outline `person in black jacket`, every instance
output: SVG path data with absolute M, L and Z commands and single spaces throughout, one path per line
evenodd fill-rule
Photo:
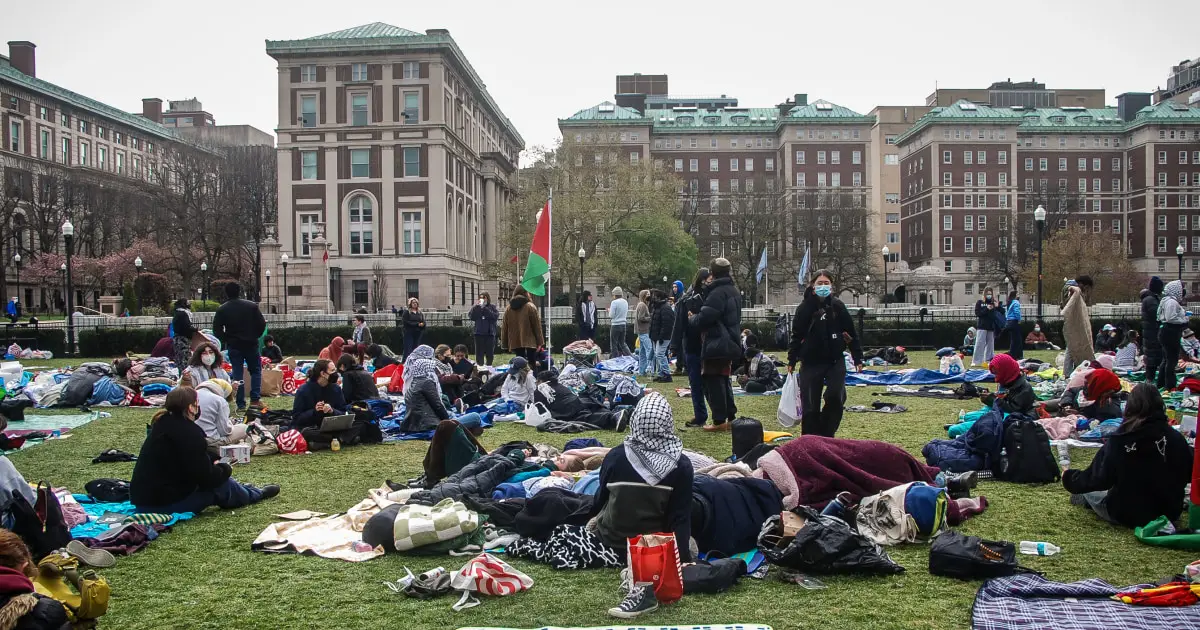
M 1128 527 L 1140 527 L 1163 515 L 1175 522 L 1182 512 L 1185 485 L 1191 480 L 1193 453 L 1185 438 L 1168 423 L 1165 406 L 1156 387 L 1148 383 L 1140 383 L 1131 391 L 1121 426 L 1109 437 L 1086 470 L 1063 469 L 1062 480 L 1064 488 L 1072 493 L 1071 503 L 1090 507 L 1103 520 Z
M 252 405 L 261 406 L 261 384 L 262 376 L 259 349 L 259 339 L 267 329 L 265 319 L 256 303 L 241 298 L 241 286 L 234 281 L 225 285 L 227 301 L 218 308 L 214 316 L 213 325 L 214 333 L 227 351 L 227 358 L 233 369 L 232 376 L 234 381 L 242 382 L 244 377 L 243 368 L 248 369 L 250 373 L 250 396 Z M 236 402 L 239 410 L 244 410 L 246 406 L 244 388 L 238 388 Z
M 556 369 L 538 372 L 536 377 L 537 385 L 534 396 L 534 401 L 544 404 L 554 420 L 586 423 L 605 429 L 623 431 L 632 408 L 626 407 L 619 411 L 608 411 L 600 404 L 579 397 L 568 387 L 558 382 Z
M 992 287 L 986 287 L 980 300 L 976 302 L 975 308 L 977 335 L 971 361 L 971 367 L 989 362 L 994 354 L 995 337 L 998 331 L 1003 326 L 997 320 L 997 311 L 999 307 L 994 298 Z M 1003 315 L 998 318 L 1003 322 Z
M 579 339 L 594 339 L 596 327 L 596 306 L 594 302 L 590 291 L 584 290 L 581 297 L 581 301 L 577 309 L 577 316 L 579 327 Z
M 168 393 L 162 410 L 152 418 L 149 433 L 141 448 L 130 483 L 130 500 L 138 512 L 166 514 L 188 512 L 198 513 L 213 505 L 226 509 L 238 508 L 278 495 L 279 485 L 269 485 L 260 489 L 237 481 L 231 477 L 231 466 L 225 462 L 214 463 L 208 452 L 205 432 L 193 422 L 199 415 L 200 409 L 196 390 L 183 385 Z
M 343 354 L 336 363 L 340 376 L 340 381 L 343 393 L 343 400 L 347 406 L 357 402 L 376 399 L 380 398 L 378 390 L 373 377 L 359 364 L 353 355 Z
M 799 385 L 803 411 L 801 423 L 802 434 L 834 437 L 842 419 L 846 394 L 845 384 L 846 368 L 843 352 L 848 344 L 856 367 L 861 372 L 863 361 L 863 352 L 849 311 L 841 300 L 833 296 L 833 274 L 825 269 L 816 271 L 794 318 L 788 356 L 788 373 L 793 373 L 796 364 L 801 363 Z M 824 388 L 824 410 L 820 407 Z
M 281 349 L 276 343 L 273 335 L 266 335 L 263 339 L 263 345 L 262 356 L 265 357 L 275 365 L 279 365 L 284 359 Z
M 739 383 L 747 393 L 761 393 L 778 389 L 784 384 L 784 379 L 780 375 L 773 359 L 762 353 L 758 348 L 752 346 L 746 349 L 743 366 L 736 373 Z
M 176 365 L 181 371 L 188 362 L 192 354 L 191 342 L 193 337 L 198 331 L 193 324 L 189 301 L 185 298 L 176 301 L 174 306 L 175 310 L 171 326 L 171 332 L 173 339 L 174 358 Z
M 702 305 L 696 314 L 690 317 L 689 326 L 698 329 L 702 340 L 701 357 L 702 363 L 701 370 L 705 393 L 712 411 L 712 425 L 705 427 L 705 431 L 721 431 L 729 429 L 729 424 L 736 416 L 737 411 L 730 378 L 733 361 L 743 356 L 737 332 L 740 331 L 742 298 L 731 277 L 731 265 L 726 258 L 717 258 L 712 263 L 710 281 L 704 291 Z
M 299 430 L 309 427 L 320 427 L 322 421 L 325 417 L 345 414 L 348 406 L 343 396 L 342 388 L 338 386 L 339 376 L 335 363 L 327 359 L 318 359 L 309 370 L 306 383 L 299 388 L 294 399 L 291 428 Z
M 417 347 L 421 345 L 421 339 L 426 326 L 424 315 L 419 306 L 419 300 L 414 297 L 408 299 L 408 308 L 404 310 L 401 316 L 403 328 L 403 350 L 405 359 Z
M 494 360 L 494 354 L 498 329 L 499 312 L 496 306 L 490 302 L 490 294 L 486 291 L 482 291 L 479 295 L 477 304 L 473 306 L 469 312 L 469 317 L 474 323 L 475 353 L 477 364 L 491 366 Z
M 667 302 L 667 296 L 662 290 L 654 289 L 651 293 L 650 307 L 651 311 L 651 321 L 649 335 L 654 347 L 655 364 L 657 375 L 653 378 L 653 382 L 672 382 L 669 361 L 667 355 L 672 336 L 675 319 L 674 309 Z
M 375 370 L 379 370 L 389 365 L 394 365 L 400 362 L 396 359 L 389 356 L 384 352 L 383 347 L 378 344 L 372 344 L 367 349 L 367 356 L 372 359 L 372 364 Z
M 14 630 L 70 630 L 73 626 L 68 622 L 66 610 L 60 602 L 35 592 L 33 581 L 38 575 L 37 568 L 25 543 L 18 535 L 5 529 L 0 529 L 0 619 L 3 623 L 2 627 Z
M 1164 355 L 1162 345 L 1159 339 L 1160 324 L 1157 317 L 1159 305 L 1164 286 L 1163 281 L 1157 276 L 1152 276 L 1147 288 L 1140 293 L 1143 349 L 1145 356 L 1145 382 L 1154 383 Z
M 701 374 L 701 343 L 700 330 L 690 325 L 690 316 L 698 313 L 703 303 L 701 296 L 704 288 L 711 275 L 708 268 L 700 268 L 690 289 L 678 296 L 670 348 L 679 363 L 685 365 L 690 389 L 694 415 L 685 425 L 693 427 L 702 427 L 707 424 L 708 412 L 705 402 L 704 383 Z

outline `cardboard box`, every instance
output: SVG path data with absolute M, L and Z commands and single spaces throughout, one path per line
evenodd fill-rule
M 789 511 L 781 513 L 781 519 L 783 527 L 783 536 L 785 540 L 793 538 L 799 530 L 803 528 L 806 523 L 806 519 L 800 515 Z
M 219 450 L 220 457 L 227 460 L 232 464 L 249 464 L 251 453 L 251 446 L 243 444 L 236 444 L 238 445 L 221 446 Z

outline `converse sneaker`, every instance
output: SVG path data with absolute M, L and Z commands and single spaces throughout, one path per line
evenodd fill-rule
M 633 410 L 633 407 L 627 406 L 621 410 L 616 426 L 616 431 L 621 432 L 625 431 L 628 426 Z
M 608 609 L 609 616 L 624 619 L 631 619 L 639 616 L 644 613 L 651 612 L 658 609 L 659 605 L 654 593 L 652 583 L 637 583 L 619 606 Z

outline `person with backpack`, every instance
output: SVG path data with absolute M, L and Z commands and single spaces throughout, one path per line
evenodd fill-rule
M 981 298 L 975 305 L 976 325 L 977 333 L 972 356 L 971 367 L 989 362 L 994 354 L 995 339 L 997 330 L 996 304 L 991 287 L 986 287 Z
M 1140 527 L 1163 515 L 1174 523 L 1182 512 L 1184 490 L 1192 476 L 1193 452 L 1183 435 L 1169 425 L 1164 403 L 1156 387 L 1148 383 L 1140 383 L 1131 392 L 1120 427 L 1109 437 L 1086 470 L 1063 469 L 1062 480 L 1064 488 L 1071 493 L 1071 504 L 1089 507 L 1100 519 L 1126 527 Z
M 705 285 L 711 275 L 708 268 L 702 267 L 698 271 L 690 288 L 685 293 L 680 282 L 676 288 L 679 296 L 675 310 L 676 319 L 672 331 L 670 350 L 677 358 L 677 364 L 685 366 L 693 405 L 694 416 L 684 424 L 690 427 L 702 427 L 707 424 L 708 414 L 704 392 L 704 382 L 701 375 L 701 350 L 702 342 L 699 329 L 690 326 L 690 316 L 698 313 L 702 302 L 701 296 Z
M 703 294 L 703 302 L 698 313 L 690 317 L 689 326 L 698 329 L 702 339 L 701 358 L 701 372 L 705 393 L 712 412 L 712 425 L 703 428 L 707 431 L 726 431 L 730 429 L 729 422 L 736 418 L 737 410 L 730 379 L 733 362 L 744 354 L 736 335 L 740 327 L 742 302 L 741 295 L 731 276 L 732 265 L 723 256 L 712 261 L 710 280 Z
M 1188 316 L 1183 306 L 1184 298 L 1184 287 L 1180 281 L 1175 280 L 1166 285 L 1158 310 L 1158 320 L 1161 326 L 1159 337 L 1163 352 L 1162 366 L 1156 381 L 1159 388 L 1173 390 L 1176 386 L 1176 371 L 1181 352 L 1182 331 L 1188 327 Z
M 1160 329 L 1157 314 L 1164 287 L 1163 281 L 1157 276 L 1153 276 L 1148 283 L 1148 287 L 1141 292 L 1142 343 L 1145 356 L 1145 382 L 1153 383 L 1157 382 L 1156 376 L 1162 360 L 1162 346 L 1159 339 Z
M 796 310 L 792 328 L 792 337 L 788 353 L 788 374 L 793 373 L 796 364 L 800 362 L 800 375 L 799 386 L 803 411 L 801 422 L 801 434 L 834 437 L 842 419 L 846 394 L 846 366 L 843 353 L 848 344 L 857 370 L 862 371 L 863 351 L 849 311 L 841 300 L 833 296 L 833 274 L 822 268 L 815 273 L 801 303 Z M 822 391 L 825 407 L 821 409 Z

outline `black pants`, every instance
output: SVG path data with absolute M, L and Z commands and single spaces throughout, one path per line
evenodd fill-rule
M 496 340 L 494 335 L 475 335 L 475 349 L 476 365 L 493 365 Z
M 1176 370 L 1181 350 L 1181 340 L 1183 325 L 1163 324 L 1160 331 L 1160 340 L 1163 356 L 1159 373 L 1156 380 L 1159 388 L 1174 389 L 1176 385 Z
M 1023 337 L 1021 333 L 1021 329 L 1020 322 L 1015 320 L 1009 320 L 1006 327 L 1009 337 L 1009 355 L 1016 360 L 1023 360 Z
M 804 364 L 801 369 L 799 385 L 803 409 L 801 423 L 801 431 L 803 435 L 817 435 L 834 438 L 842 419 L 846 394 L 845 380 L 846 376 L 845 362 L 839 360 L 832 364 Z M 820 405 L 823 397 L 824 408 Z
M 762 393 L 768 391 L 768 383 L 766 383 L 751 379 L 746 382 L 743 386 L 744 391 L 748 393 Z
M 1159 339 L 1160 329 L 1156 327 L 1152 329 L 1145 326 L 1143 328 L 1143 336 L 1145 360 L 1145 382 L 1150 383 L 1157 383 L 1156 376 L 1163 358 L 1163 349 Z
M 707 374 L 702 376 L 704 387 L 704 393 L 711 410 L 712 425 L 719 425 L 735 419 L 737 411 L 733 396 L 731 380 L 728 376 L 720 374 Z

